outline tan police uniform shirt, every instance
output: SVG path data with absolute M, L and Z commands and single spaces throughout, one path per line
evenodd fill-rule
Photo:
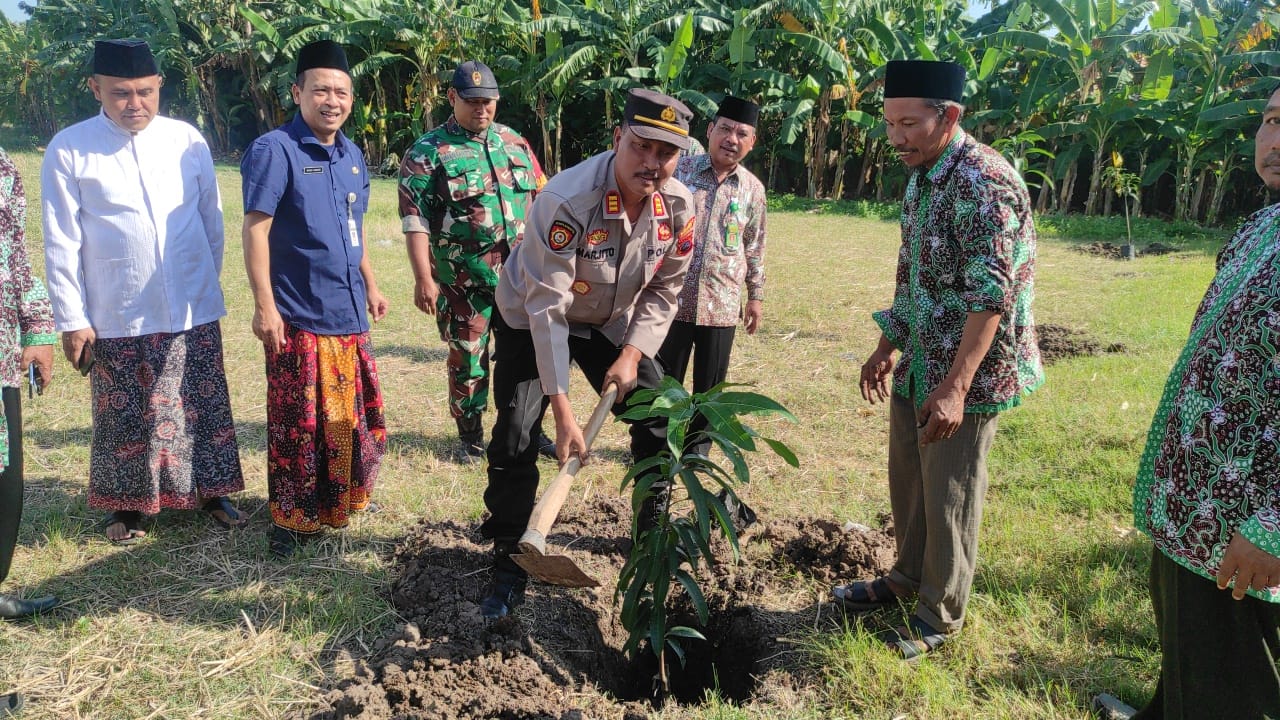
M 569 336 L 587 337 L 596 328 L 619 348 L 629 343 L 650 359 L 658 352 L 677 310 L 677 300 L 693 250 L 694 204 L 690 192 L 673 178 L 651 196 L 634 225 L 627 217 L 614 174 L 614 151 L 606 151 L 556 175 L 543 189 L 530 209 L 523 241 L 511 251 L 496 292 L 496 303 L 508 326 L 531 331 L 543 392 L 550 395 L 569 391 Z

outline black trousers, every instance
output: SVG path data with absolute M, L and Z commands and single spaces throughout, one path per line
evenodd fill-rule
M 1160 551 L 1153 549 L 1150 577 L 1150 589 L 1162 654 L 1160 674 L 1152 701 L 1135 715 L 1133 720 L 1203 720 L 1217 718 L 1280 720 L 1280 677 L 1275 663 L 1280 655 L 1280 605 L 1249 597 L 1236 602 L 1228 590 L 1219 590 L 1215 583 L 1177 564 Z
M 23 478 L 22 427 L 20 391 L 16 388 L 4 387 L 2 393 L 9 440 L 9 456 L 4 470 L 0 475 L 0 583 L 7 577 L 16 545 L 20 520 L 22 515 L 24 486 Z
M 693 361 L 693 393 L 705 392 L 726 379 L 736 326 L 723 327 L 701 326 L 689 322 L 675 321 L 672 326 L 656 358 L 665 372 L 683 384 L 692 355 Z M 710 450 L 710 440 L 704 440 L 686 445 L 685 451 L 705 454 Z M 689 436 L 704 429 L 708 423 L 700 414 L 690 423 Z
M 490 514 L 481 526 L 481 535 L 501 543 L 518 539 L 526 528 L 534 503 L 540 476 L 537 465 L 537 448 L 531 441 L 550 403 L 541 386 L 531 334 L 528 330 L 510 328 L 496 310 L 492 319 L 495 347 L 492 379 L 496 417 L 488 449 L 488 483 L 483 499 Z M 599 332 L 593 331 L 590 338 L 569 337 L 570 356 L 596 391 L 600 393 L 605 375 L 621 350 Z M 654 418 L 630 423 L 631 454 L 635 462 L 654 456 L 666 447 L 666 418 Z M 643 357 L 639 364 L 637 389 L 658 387 L 662 376 L 656 361 Z M 629 394 L 613 407 L 614 415 L 624 412 Z

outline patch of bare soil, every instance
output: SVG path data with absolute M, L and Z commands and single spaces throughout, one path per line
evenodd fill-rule
M 1086 254 L 1113 259 L 1119 259 L 1123 256 L 1121 246 L 1110 242 L 1094 242 L 1088 244 L 1073 246 L 1076 251 Z M 1162 243 L 1156 242 L 1137 249 L 1137 255 L 1162 255 L 1176 252 L 1177 248 Z
M 1122 353 L 1128 349 L 1121 343 L 1110 343 L 1104 347 L 1100 342 L 1081 331 L 1061 326 L 1049 324 L 1036 324 L 1036 330 L 1042 361 L 1048 365 L 1063 359 L 1083 355 L 1099 355 L 1103 353 Z
M 323 698 L 324 708 L 307 716 L 313 720 L 453 719 L 640 719 L 653 709 L 655 664 L 647 651 L 634 663 L 621 650 L 626 639 L 613 602 L 613 588 L 629 547 L 630 505 L 621 498 L 598 497 L 583 501 L 570 500 L 549 540 L 549 552 L 568 553 L 583 570 L 602 582 L 599 589 L 567 589 L 531 582 L 524 603 L 512 616 L 490 623 L 480 617 L 478 603 L 489 582 L 489 545 L 470 527 L 455 522 L 423 523 L 402 542 L 395 556 L 401 575 L 392 588 L 392 603 L 406 622 L 373 646 L 367 657 L 357 663 L 356 676 L 339 681 Z M 699 702 L 708 690 L 716 687 L 723 698 L 740 703 L 784 704 L 805 682 L 793 642 L 814 623 L 817 596 L 831 581 L 873 577 L 886 571 L 895 554 L 891 530 L 846 529 L 831 520 L 803 519 L 762 520 L 742 533 L 743 563 L 721 562 L 700 577 L 711 613 L 706 642 L 688 640 L 686 669 L 673 668 L 672 699 Z M 714 549 L 721 560 L 731 557 L 723 542 Z

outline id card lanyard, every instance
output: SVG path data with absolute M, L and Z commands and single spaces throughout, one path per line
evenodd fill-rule
M 350 241 L 352 247 L 360 247 L 357 225 L 354 216 L 354 205 L 357 199 L 357 194 L 354 192 L 349 192 L 347 196 L 347 222 Z

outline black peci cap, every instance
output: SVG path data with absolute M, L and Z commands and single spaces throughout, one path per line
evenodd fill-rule
M 157 63 L 149 47 L 145 41 L 133 39 L 95 41 L 92 73 L 121 78 L 136 78 L 153 76 L 159 74 Z
M 338 43 L 327 39 L 313 42 L 304 46 L 299 50 L 296 67 L 296 74 L 300 74 L 310 69 L 326 68 L 339 70 L 345 73 L 350 74 L 348 62 L 344 50 Z
M 953 62 L 912 60 L 894 60 L 888 62 L 886 66 L 884 89 L 884 98 L 903 98 L 910 97 L 930 99 L 940 99 L 962 102 L 966 75 L 963 67 Z
M 640 137 L 670 143 L 683 151 L 690 146 L 689 125 L 692 119 L 692 113 L 683 103 L 667 95 L 649 89 L 637 88 L 629 91 L 624 111 L 624 124 Z
M 760 110 L 760 106 L 752 102 L 731 96 L 726 96 L 721 103 L 716 113 L 716 117 L 724 118 L 755 127 L 757 126 Z
M 471 60 L 462 63 L 456 68 L 451 85 L 460 97 L 467 99 L 480 98 L 499 99 L 500 95 L 496 79 L 490 68 L 479 61 Z

